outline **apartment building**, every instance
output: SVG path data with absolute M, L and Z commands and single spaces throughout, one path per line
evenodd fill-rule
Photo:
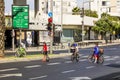
M 104 12 L 109 14 L 113 16 L 120 16 L 119 13 L 120 15 L 120 0 L 93 0 L 91 3 L 91 10 L 96 11 L 97 11 L 97 12 L 99 16 L 100 19 L 100 15 Z

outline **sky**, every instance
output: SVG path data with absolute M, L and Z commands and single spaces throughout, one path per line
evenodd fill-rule
M 5 13 L 10 13 L 11 11 L 12 6 L 13 2 L 13 0 L 5 0 Z M 30 10 L 34 10 L 34 0 L 27 0 L 27 4 L 29 4 Z M 77 0 L 78 4 L 78 6 L 82 7 L 81 6 L 80 4 L 81 4 L 83 0 Z M 84 0 L 84 1 L 85 1 L 86 0 Z M 8 1 L 9 1 L 9 2 L 8 3 Z
M 5 13 L 10 13 L 12 9 L 10 8 L 12 8 L 13 0 L 5 0 Z M 34 0 L 27 0 L 27 4 L 29 4 L 30 10 L 34 10 Z M 9 2 L 8 3 L 8 1 L 9 1 Z

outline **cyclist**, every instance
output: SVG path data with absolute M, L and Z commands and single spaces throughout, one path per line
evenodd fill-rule
M 98 61 L 99 55 L 99 48 L 98 43 L 96 43 L 94 49 L 93 54 L 95 58 L 94 64 L 95 63 L 99 62 Z
M 79 48 L 78 50 L 77 44 L 72 44 L 71 47 L 72 56 L 75 57 L 79 55 L 78 52 L 79 54 Z

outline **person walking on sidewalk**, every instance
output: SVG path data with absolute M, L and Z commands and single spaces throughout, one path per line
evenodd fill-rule
M 48 55 L 48 47 L 45 41 L 43 44 L 43 52 L 44 56 L 42 60 L 43 61 L 47 61 Z

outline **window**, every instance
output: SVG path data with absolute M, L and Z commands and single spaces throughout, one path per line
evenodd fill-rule
M 107 4 L 107 2 L 106 1 L 102 1 L 102 6 L 106 6 Z

